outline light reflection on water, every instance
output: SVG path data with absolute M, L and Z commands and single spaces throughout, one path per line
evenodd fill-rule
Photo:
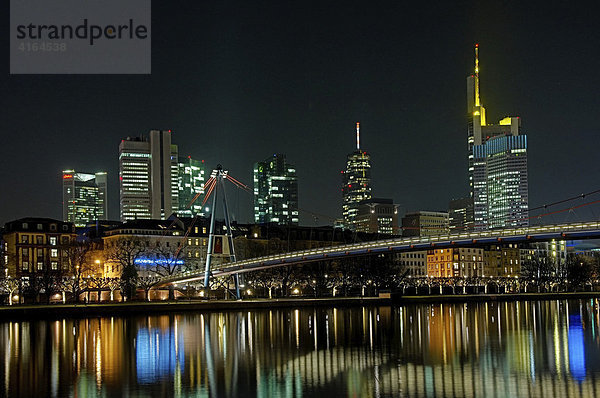
M 404 307 L 287 309 L 264 311 L 182 314 L 52 321 L 8 322 L 0 324 L 0 396 L 213 396 L 301 397 L 317 395 L 374 397 L 385 396 L 479 396 L 500 397 L 527 396 L 552 397 L 600 395 L 600 330 L 598 300 L 499 303 L 409 305 Z

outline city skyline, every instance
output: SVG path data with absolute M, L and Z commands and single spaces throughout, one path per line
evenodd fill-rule
M 472 70 L 472 44 L 481 42 L 485 83 L 482 89 L 487 107 L 525 116 L 523 130 L 533 134 L 529 156 L 530 208 L 594 189 L 587 176 L 565 170 L 563 164 L 580 164 L 592 175 L 598 172 L 591 146 L 586 144 L 594 132 L 592 117 L 598 105 L 593 93 L 598 81 L 592 72 L 596 61 L 584 51 L 594 39 L 594 32 L 576 41 L 588 20 L 573 23 L 568 10 L 550 9 L 526 29 L 534 31 L 531 41 L 515 41 L 523 36 L 517 21 L 535 10 L 523 4 L 512 16 L 500 10 L 451 10 L 454 22 L 447 22 L 442 9 L 430 15 L 420 8 L 413 9 L 408 26 L 394 33 L 392 19 L 381 18 L 384 10 L 372 11 L 377 17 L 362 17 L 360 33 L 342 29 L 349 36 L 347 44 L 334 30 L 344 25 L 345 18 L 361 14 L 360 7 L 347 6 L 344 18 L 332 18 L 329 24 L 313 24 L 294 47 L 307 49 L 313 34 L 318 45 L 311 54 L 322 60 L 336 53 L 341 61 L 327 61 L 320 66 L 305 62 L 285 73 L 285 66 L 297 57 L 281 45 L 290 35 L 275 39 L 283 24 L 271 22 L 259 30 L 248 25 L 249 37 L 262 39 L 258 56 L 240 55 L 251 73 L 266 68 L 272 80 L 254 79 L 236 66 L 240 60 L 231 57 L 245 43 L 226 26 L 221 28 L 210 24 L 201 31 L 215 36 L 224 50 L 203 46 L 206 57 L 187 58 L 175 68 L 166 62 L 174 54 L 157 40 L 152 76 L 126 80 L 121 77 L 73 76 L 3 76 L 9 90 L 21 99 L 27 94 L 32 107 L 42 109 L 30 119 L 5 97 L 1 117 L 10 128 L 20 132 L 2 152 L 3 166 L 2 183 L 16 188 L 14 194 L 0 197 L 0 218 L 3 222 L 23 216 L 60 217 L 60 169 L 107 170 L 109 176 L 117 176 L 115 140 L 157 128 L 172 128 L 179 146 L 192 157 L 206 160 L 207 170 L 220 162 L 248 185 L 258 143 L 268 142 L 267 152 L 283 152 L 297 164 L 301 208 L 339 218 L 339 163 L 350 150 L 353 123 L 359 119 L 366 134 L 363 142 L 373 157 L 373 184 L 378 196 L 394 198 L 403 211 L 447 209 L 449 199 L 465 196 L 464 100 L 464 79 Z M 506 15 L 506 19 L 488 21 L 490 26 L 484 29 L 482 24 L 440 38 L 472 13 L 480 15 Z M 203 66 L 199 81 L 186 90 L 178 83 L 170 69 L 189 77 L 187 64 Z M 34 138 L 41 145 L 26 152 L 18 165 L 9 149 Z M 231 204 L 241 222 L 251 220 L 251 197 L 244 202 Z M 115 101 L 83 103 L 83 95 L 100 88 Z M 163 11 L 157 4 L 157 13 L 206 12 L 218 24 L 220 12 L 201 8 Z M 109 180 L 110 215 L 119 214 L 113 200 L 119 196 L 116 181 Z M 273 49 L 282 62 L 277 71 L 269 70 L 267 53 Z M 169 105 L 145 93 L 164 89 L 174 103 Z M 552 33 L 552 22 L 563 15 L 562 37 Z M 432 196 L 426 180 L 436 176 L 440 193 Z M 500 37 L 498 27 L 514 27 L 517 32 Z M 263 88 L 254 96 L 243 94 L 261 82 Z M 157 23 L 154 37 L 170 37 Z M 223 134 L 234 134 L 235 139 L 225 144 L 218 137 Z M 76 109 L 78 114 L 63 122 L 68 108 Z M 98 109 L 113 116 L 104 121 L 96 115 Z M 489 113 L 488 120 L 501 120 L 506 114 Z M 420 23 L 425 23 L 413 36 L 406 33 Z M 568 132 L 570 149 L 559 144 Z M 429 34 L 426 29 L 441 21 L 445 21 Z M 428 167 L 413 167 L 426 157 Z M 400 9 L 390 9 L 390 15 L 401 17 Z M 250 20 L 266 9 L 260 8 L 249 15 Z M 307 29 L 306 25 L 293 25 L 290 30 Z M 311 10 L 298 10 L 303 15 L 315 16 Z M 283 6 L 284 22 L 291 11 Z M 381 27 L 373 31 L 374 21 L 379 19 Z M 352 53 L 359 57 L 344 65 Z M 207 84 L 206 79 L 214 78 L 218 85 Z M 436 57 L 443 57 L 444 63 L 431 62 Z M 57 94 L 48 88 L 60 84 Z M 305 215 L 302 224 L 314 223 Z M 223 64 L 228 67 L 218 71 L 214 66 Z M 225 114 L 237 116 L 225 122 Z M 205 102 L 210 98 L 219 98 L 211 104 Z M 85 150 L 86 144 L 94 147 L 94 151 Z M 147 96 L 137 103 L 131 99 Z M 402 43 L 401 51 L 392 44 Z M 26 83 L 27 90 L 16 89 Z M 297 90 L 304 82 L 308 88 Z

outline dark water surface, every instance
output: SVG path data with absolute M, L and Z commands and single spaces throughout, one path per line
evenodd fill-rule
M 202 397 L 299 397 L 304 396 L 345 397 L 414 396 L 545 397 L 600 396 L 600 328 L 598 300 L 411 305 L 402 307 L 287 309 L 196 314 L 190 313 L 157 316 L 139 316 L 52 321 L 0 322 L 0 396 L 55 397 L 187 396 Z

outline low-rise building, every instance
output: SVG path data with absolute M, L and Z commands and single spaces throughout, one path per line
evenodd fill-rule
M 6 223 L 3 231 L 5 275 L 15 278 L 28 277 L 48 271 L 56 273 L 68 271 L 69 265 L 67 247 L 77 239 L 74 223 L 45 218 L 23 218 Z
M 356 231 L 360 232 L 386 234 L 389 235 L 397 235 L 399 234 L 397 205 L 394 204 L 392 199 L 373 198 L 360 202 L 358 206 L 358 212 L 355 221 Z
M 416 251 L 414 252 L 401 252 L 396 254 L 396 260 L 397 264 L 401 267 L 402 272 L 407 272 L 407 276 L 412 277 L 423 277 L 427 276 L 427 251 Z
M 484 249 L 484 272 L 482 276 L 487 277 L 515 277 L 520 275 L 521 269 L 521 259 L 520 250 L 517 244 L 510 244 L 506 245 L 493 245 Z
M 449 216 L 447 212 L 418 211 L 418 212 L 407 213 L 402 219 L 402 236 L 406 237 L 419 236 L 433 236 L 447 234 L 449 231 Z
M 448 249 L 432 249 L 427 251 L 427 275 L 430 277 L 476 277 L 483 276 L 484 272 L 484 250 L 480 248 L 452 248 Z

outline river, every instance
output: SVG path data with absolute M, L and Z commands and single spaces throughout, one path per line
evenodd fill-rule
M 396 307 L 315 308 L 170 314 L 163 315 L 7 322 L 0 323 L 0 396 L 19 397 L 144 397 L 148 396 L 241 397 L 373 397 L 396 396 L 431 397 L 453 396 L 518 397 L 600 397 L 600 335 L 599 300 L 591 300 L 449 304 L 419 304 Z

